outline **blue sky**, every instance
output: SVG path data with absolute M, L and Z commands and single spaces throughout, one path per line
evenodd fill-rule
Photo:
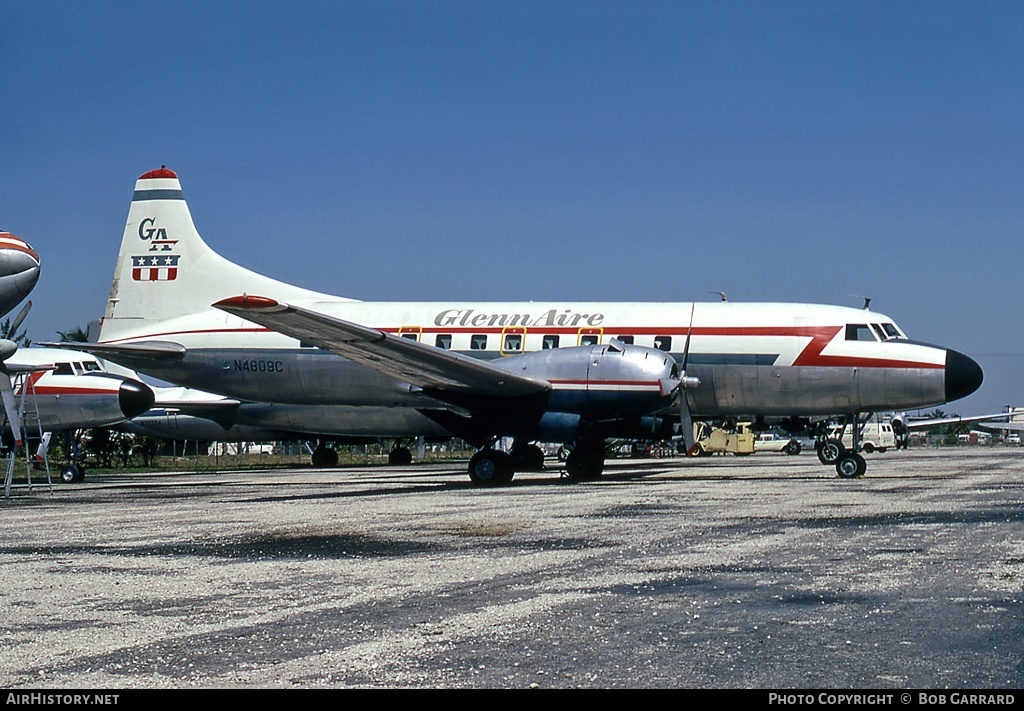
M 1024 208 L 1024 5 L 1008 2 L 257 2 L 60 2 L 7 0 L 0 7 L 0 226 L 32 242 L 44 260 L 27 329 L 36 342 L 101 315 L 135 178 L 163 163 L 178 173 L 201 235 L 221 253 L 258 271 L 317 290 L 369 300 L 703 300 L 722 290 L 734 301 L 800 301 L 858 305 L 862 293 L 914 338 L 957 348 L 978 359 L 987 374 L 981 392 L 944 409 L 969 415 L 1024 404 L 1024 340 L 1018 308 Z

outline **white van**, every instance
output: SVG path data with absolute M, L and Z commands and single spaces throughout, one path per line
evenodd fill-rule
M 863 451 L 867 453 L 877 452 L 884 452 L 888 449 L 896 446 L 895 434 L 890 423 L 868 422 L 862 425 L 862 432 L 860 441 Z M 849 428 L 847 428 L 842 440 L 843 445 L 848 449 L 853 447 L 852 435 Z M 830 429 L 830 438 L 835 438 L 843 426 L 835 426 Z

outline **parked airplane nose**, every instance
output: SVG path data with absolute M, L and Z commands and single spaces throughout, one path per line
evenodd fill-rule
M 945 390 L 946 402 L 951 402 L 967 396 L 975 392 L 981 385 L 983 381 L 983 373 L 981 367 L 971 358 L 954 350 L 946 349 L 945 378 Z
M 6 313 L 31 292 L 39 278 L 40 270 L 40 262 L 38 254 L 24 241 L 8 232 L 0 232 L 0 313 Z
M 133 380 L 127 379 L 120 385 L 118 397 L 119 406 L 126 418 L 131 419 L 151 409 L 155 401 L 155 394 L 146 384 Z

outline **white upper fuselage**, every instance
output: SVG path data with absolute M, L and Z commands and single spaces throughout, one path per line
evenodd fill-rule
M 518 302 L 492 303 L 332 301 L 326 296 L 317 300 L 292 300 L 288 303 L 440 347 L 490 358 L 537 350 L 607 342 L 614 338 L 681 354 L 690 334 L 689 357 L 692 363 L 707 362 L 712 356 L 731 361 L 755 359 L 758 365 L 779 365 L 942 368 L 944 364 L 945 350 L 896 338 L 883 341 L 872 326 L 894 325 L 892 319 L 880 313 L 837 306 L 775 303 L 610 303 Z M 293 349 L 301 346 L 298 341 L 213 308 L 164 321 L 139 323 L 139 329 L 118 328 L 118 339 L 102 339 L 106 344 L 170 339 L 190 349 Z M 859 333 L 862 340 L 847 340 L 847 326 L 863 326 Z

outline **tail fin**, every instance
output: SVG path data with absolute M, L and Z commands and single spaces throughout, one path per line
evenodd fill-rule
M 140 337 L 159 332 L 155 324 L 211 310 L 211 304 L 224 298 L 242 293 L 281 294 L 293 299 L 321 299 L 323 295 L 280 282 L 253 272 L 229 261 L 212 250 L 201 238 L 194 224 L 177 175 L 165 166 L 141 175 L 137 181 L 117 261 L 112 285 L 99 336 L 101 342 Z

